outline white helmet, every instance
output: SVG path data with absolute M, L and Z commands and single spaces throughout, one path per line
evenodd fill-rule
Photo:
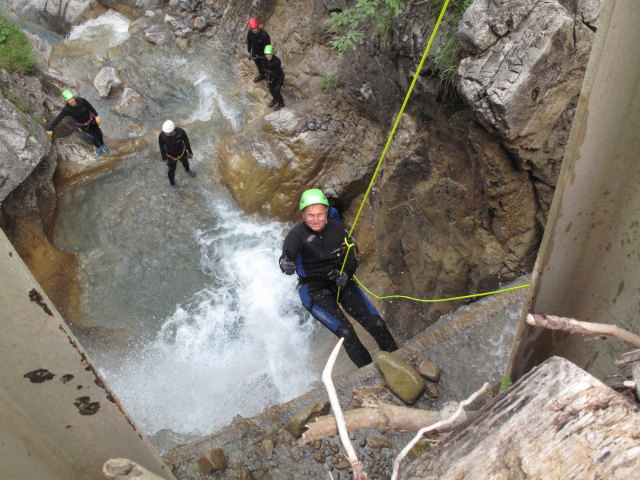
M 165 121 L 162 127 L 162 131 L 165 133 L 169 133 L 173 131 L 175 129 L 175 125 L 173 121 L 169 120 L 168 120 L 166 121 Z

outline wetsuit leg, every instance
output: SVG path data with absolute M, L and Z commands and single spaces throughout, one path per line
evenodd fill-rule
M 390 352 L 398 349 L 394 339 L 385 323 L 375 308 L 357 285 L 353 281 L 349 281 L 345 287 L 341 289 L 340 302 L 346 312 L 362 325 L 366 331 L 370 333 L 376 341 L 381 350 Z
M 190 171 L 190 167 L 189 163 L 186 152 L 182 157 L 179 158 L 179 159 L 182 164 L 186 172 Z
M 95 121 L 86 126 L 87 131 L 92 137 L 93 142 L 96 147 L 100 147 L 104 143 L 102 131 Z
M 171 185 L 175 185 L 175 173 L 177 164 L 177 160 L 168 159 L 167 163 L 168 167 L 168 175 L 169 181 Z
M 272 96 L 276 103 L 277 104 L 285 104 L 281 93 L 281 89 L 283 85 L 283 78 L 275 81 L 268 84 L 269 89 Z
M 330 290 L 312 291 L 310 294 L 308 285 L 303 285 L 298 292 L 304 306 L 311 314 L 316 319 L 332 332 L 339 338 L 344 338 L 343 344 L 346 352 L 351 360 L 358 368 L 373 362 L 370 355 L 357 336 L 355 330 L 349 321 L 344 315 L 335 301 L 335 292 Z
M 254 62 L 258 70 L 259 74 L 264 76 L 265 75 L 264 68 L 264 61 L 265 57 L 263 56 L 259 56 L 259 55 L 254 57 Z

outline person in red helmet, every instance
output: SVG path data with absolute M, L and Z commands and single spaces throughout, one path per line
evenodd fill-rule
M 259 21 L 255 18 L 251 18 L 248 23 L 249 29 L 247 35 L 247 47 L 248 53 L 247 58 L 254 61 L 258 70 L 259 75 L 255 77 L 253 81 L 256 82 L 266 79 L 264 68 L 264 59 L 265 61 L 264 50 L 265 46 L 270 44 L 270 36 L 265 30 L 261 28 Z

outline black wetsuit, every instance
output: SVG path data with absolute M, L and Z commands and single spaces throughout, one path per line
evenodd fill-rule
M 276 105 L 284 106 L 284 101 L 281 92 L 285 76 L 284 72 L 281 66 L 281 61 L 276 55 L 272 55 L 271 61 L 265 57 L 264 64 L 264 70 L 266 74 L 270 92 Z
M 190 168 L 187 154 L 192 154 L 192 151 L 187 134 L 182 128 L 175 127 L 173 135 L 168 135 L 163 132 L 159 134 L 159 145 L 162 159 L 168 166 L 168 177 L 171 185 L 175 185 L 175 173 L 178 159 L 181 162 L 187 172 L 189 172 Z
M 264 54 L 264 48 L 271 43 L 269 34 L 264 30 L 260 29 L 257 33 L 249 30 L 247 34 L 247 49 L 255 63 L 261 76 L 265 75 L 263 63 L 265 59 Z
M 98 114 L 94 108 L 88 101 L 81 97 L 74 97 L 77 106 L 73 107 L 67 102 L 60 113 L 53 121 L 50 126 L 49 131 L 53 131 L 62 119 L 68 116 L 71 117 L 77 129 L 87 135 L 92 141 L 95 147 L 99 148 L 104 143 L 102 131 L 94 119 Z
M 315 232 L 303 222 L 295 226 L 285 238 L 282 256 L 294 261 L 299 279 L 299 294 L 304 306 L 313 316 L 338 337 L 344 337 L 344 346 L 348 355 L 355 365 L 360 367 L 371 363 L 372 358 L 357 336 L 353 327 L 336 302 L 337 288 L 335 281 L 330 278 L 331 272 L 341 267 L 340 254 L 343 241 L 348 234 L 341 223 L 329 219 L 322 232 Z M 373 336 L 381 350 L 392 351 L 397 350 L 397 345 L 382 318 L 352 278 L 357 266 L 354 249 L 352 249 L 347 260 L 344 271 L 350 276 L 346 286 L 341 288 L 339 302 L 346 312 L 363 326 Z

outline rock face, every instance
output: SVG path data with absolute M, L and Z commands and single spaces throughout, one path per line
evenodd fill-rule
M 564 146 L 567 139 L 589 54 L 594 33 L 575 13 L 568 10 L 560 3 L 524 1 L 518 2 L 484 2 L 476 1 L 465 13 L 459 28 L 460 43 L 471 55 L 463 59 L 460 65 L 461 92 L 487 130 L 495 132 L 515 158 L 520 169 L 532 172 L 534 178 L 553 188 L 558 175 Z M 550 201 L 545 191 L 540 191 L 539 202 L 547 205 Z
M 438 91 L 437 79 L 421 75 L 355 230 L 361 253 L 359 276 L 370 290 L 380 294 L 402 294 L 424 299 L 441 299 L 494 290 L 532 268 L 555 186 L 588 57 L 601 1 L 576 2 L 519 0 L 505 1 L 475 0 L 455 31 L 444 21 L 439 36 L 457 33 L 464 57 L 458 70 L 461 101 L 447 102 Z M 340 7 L 336 2 L 297 2 L 299 14 L 291 21 L 286 8 L 276 1 L 265 1 L 255 13 L 277 44 L 286 74 L 284 93 L 287 108 L 253 123 L 233 141 L 222 146 L 220 174 L 238 202 L 245 210 L 296 221 L 295 205 L 300 192 L 309 187 L 322 187 L 351 207 L 345 219 L 350 223 L 370 180 L 388 133 L 439 12 L 411 9 L 394 20 L 392 37 L 385 49 L 370 41 L 341 59 L 324 45 L 329 34 L 321 20 Z M 460 301 L 429 303 L 398 301 L 378 305 L 391 328 L 409 337 L 440 316 L 460 306 Z M 235 42 L 247 31 L 244 5 L 236 2 L 225 11 L 225 29 L 217 32 L 222 41 Z M 438 70 L 432 61 L 440 46 L 434 46 L 425 69 Z M 321 90 L 321 80 L 328 77 L 333 87 Z M 255 138 L 268 145 L 264 150 L 256 148 Z

